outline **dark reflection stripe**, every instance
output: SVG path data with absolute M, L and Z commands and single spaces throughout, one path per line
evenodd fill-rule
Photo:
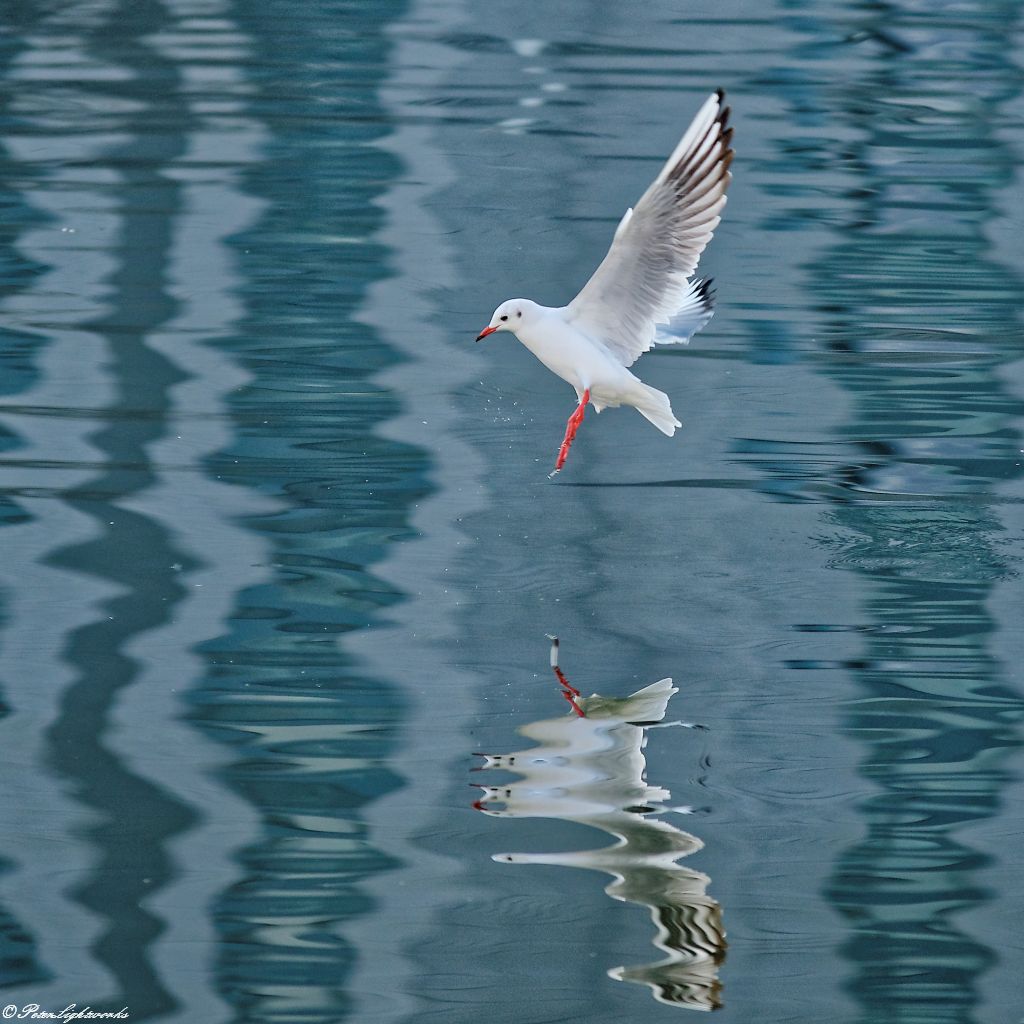
M 837 122 L 846 142 L 831 145 L 860 186 L 850 194 L 851 211 L 829 250 L 807 270 L 820 298 L 821 346 L 811 361 L 850 397 L 851 418 L 834 439 L 797 445 L 781 439 L 741 443 L 736 452 L 767 475 L 772 494 L 781 480 L 832 508 L 825 517 L 839 532 L 823 541 L 832 567 L 861 577 L 863 621 L 847 628 L 863 633 L 862 653 L 853 660 L 792 663 L 791 668 L 837 668 L 852 675 L 864 695 L 846 705 L 842 727 L 864 750 L 860 772 L 877 790 L 859 804 L 867 835 L 840 854 L 826 893 L 848 924 L 842 951 L 852 971 L 849 987 L 865 1021 L 976 1022 L 986 971 L 1000 956 L 983 931 L 962 916 L 994 899 L 983 880 L 988 858 L 971 847 L 969 826 L 997 814 L 1008 782 L 1007 750 L 1020 744 L 1022 704 L 987 647 L 996 625 L 986 606 L 995 585 L 1020 571 L 1001 546 L 1000 486 L 1021 476 L 1020 399 L 1009 392 L 1000 368 L 1016 357 L 1018 274 L 990 258 L 985 225 L 1000 214 L 998 192 L 1012 183 L 1013 155 L 1000 141 L 1001 104 L 1019 92 L 1019 72 L 1008 60 L 1004 41 L 1018 14 L 1017 5 L 968 3 L 947 9 L 889 3 L 834 28 L 883 45 L 865 48 L 862 73 L 849 81 L 800 87 L 801 108 Z M 809 15 L 802 28 L 819 40 L 830 24 Z M 836 489 L 870 498 L 843 501 Z M 914 366 L 900 362 L 912 350 Z
M 373 565 L 410 533 L 414 503 L 429 492 L 427 456 L 418 449 L 375 436 L 374 429 L 398 410 L 395 398 L 369 381 L 397 358 L 370 328 L 354 319 L 369 287 L 387 273 L 387 253 L 373 239 L 383 216 L 374 203 L 401 171 L 397 160 L 369 144 L 390 130 L 376 97 L 390 54 L 385 27 L 404 8 L 398 3 L 361 7 L 330 2 L 304 7 L 272 0 L 258 5 L 236 3 L 231 14 L 253 43 L 245 70 L 252 88 L 246 112 L 270 131 L 265 162 L 252 170 L 248 189 L 266 203 L 264 217 L 236 240 L 248 318 L 223 346 L 253 377 L 228 402 L 235 433 L 231 446 L 207 462 L 208 474 L 270 496 L 281 511 L 249 521 L 271 552 L 265 582 L 240 591 L 226 632 L 201 646 L 209 669 L 190 694 L 193 724 L 232 749 L 234 757 L 222 780 L 254 808 L 263 826 L 238 854 L 243 876 L 220 894 L 212 909 L 219 940 L 215 969 L 218 988 L 241 1020 L 342 1020 L 350 1013 L 353 996 L 346 988 L 357 956 L 348 928 L 373 909 L 363 884 L 395 866 L 375 845 L 365 820 L 366 807 L 402 783 L 385 764 L 403 708 L 396 686 L 358 664 L 337 638 L 386 621 L 387 609 L 404 595 L 373 575 Z
M 24 199 L 21 192 L 25 179 L 35 175 L 14 158 L 0 140 L 0 294 L 7 297 L 29 290 L 44 268 L 25 254 L 18 246 L 19 236 L 42 217 Z M 0 987 L 7 988 L 23 985 L 37 985 L 52 978 L 51 970 L 40 962 L 32 922 L 23 918 L 0 901 Z M 28 390 L 35 376 L 32 356 L 41 339 L 29 332 L 14 329 L 8 321 L 0 331 L 0 394 L 6 398 Z M 26 5 L 6 11 L 0 17 L 4 30 L 0 35 L 0 81 L 9 81 L 9 67 L 25 49 L 24 36 L 34 29 L 41 15 Z M 13 494 L 0 494 L 0 527 L 24 522 L 29 514 Z M 22 440 L 13 429 L 2 423 L 0 427 L 0 450 L 10 454 L 22 446 Z M 5 688 L 10 681 L 0 678 L 0 720 L 7 717 L 15 698 L 8 699 Z M 10 114 L 0 114 L 0 139 L 16 130 Z M 0 876 L 18 868 L 13 860 L 0 855 Z M 7 620 L 6 594 L 0 594 L 0 623 Z

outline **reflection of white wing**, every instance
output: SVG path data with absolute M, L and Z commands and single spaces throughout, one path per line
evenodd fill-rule
M 668 702 L 672 696 L 679 692 L 672 684 L 672 678 L 666 678 L 647 686 L 625 698 L 608 698 L 595 694 L 590 697 L 580 697 L 578 702 L 588 719 L 601 721 L 608 720 L 617 720 L 634 725 L 661 722 L 665 715 Z
M 729 109 L 721 104 L 725 95 L 720 90 L 707 100 L 660 173 L 633 209 L 623 217 L 605 259 L 568 308 L 571 323 L 601 342 L 627 367 L 655 344 L 657 325 L 672 322 L 680 334 L 665 341 L 683 342 L 711 317 L 711 298 L 706 282 L 688 282 L 719 220 L 731 176 L 728 169 L 734 154 L 729 145 L 733 129 L 727 127 Z

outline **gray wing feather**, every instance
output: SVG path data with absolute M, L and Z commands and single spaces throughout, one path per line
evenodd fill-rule
M 677 312 L 690 304 L 698 286 L 689 280 L 719 221 L 731 175 L 728 169 L 734 155 L 730 145 L 732 129 L 728 127 L 729 108 L 723 106 L 724 94 L 719 90 L 705 102 L 664 167 L 633 209 L 628 211 L 621 221 L 605 259 L 567 309 L 571 321 L 628 366 L 656 343 L 657 326 L 670 323 Z M 703 323 L 710 317 L 710 298 Z

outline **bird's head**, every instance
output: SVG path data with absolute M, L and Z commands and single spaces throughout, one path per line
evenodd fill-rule
M 514 333 L 534 320 L 540 309 L 537 304 L 527 299 L 510 299 L 499 305 L 492 315 L 489 325 L 482 330 L 475 340 L 478 342 L 487 336 L 498 331 L 510 331 Z

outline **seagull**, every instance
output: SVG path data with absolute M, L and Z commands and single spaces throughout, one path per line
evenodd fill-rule
M 566 306 L 548 307 L 520 297 L 501 303 L 475 341 L 501 331 L 511 331 L 541 362 L 575 389 L 578 404 L 568 421 L 552 477 L 562 469 L 589 402 L 598 413 L 606 407 L 633 406 L 660 431 L 670 437 L 681 424 L 674 416 L 668 396 L 644 383 L 627 368 L 656 344 L 685 344 L 713 315 L 711 280 L 691 279 L 700 257 L 721 217 L 731 176 L 729 169 L 733 154 L 723 91 L 718 90 L 707 99 L 656 178 L 634 207 L 623 215 L 605 258 L 579 294 Z M 659 325 L 670 325 L 672 333 L 658 336 Z

